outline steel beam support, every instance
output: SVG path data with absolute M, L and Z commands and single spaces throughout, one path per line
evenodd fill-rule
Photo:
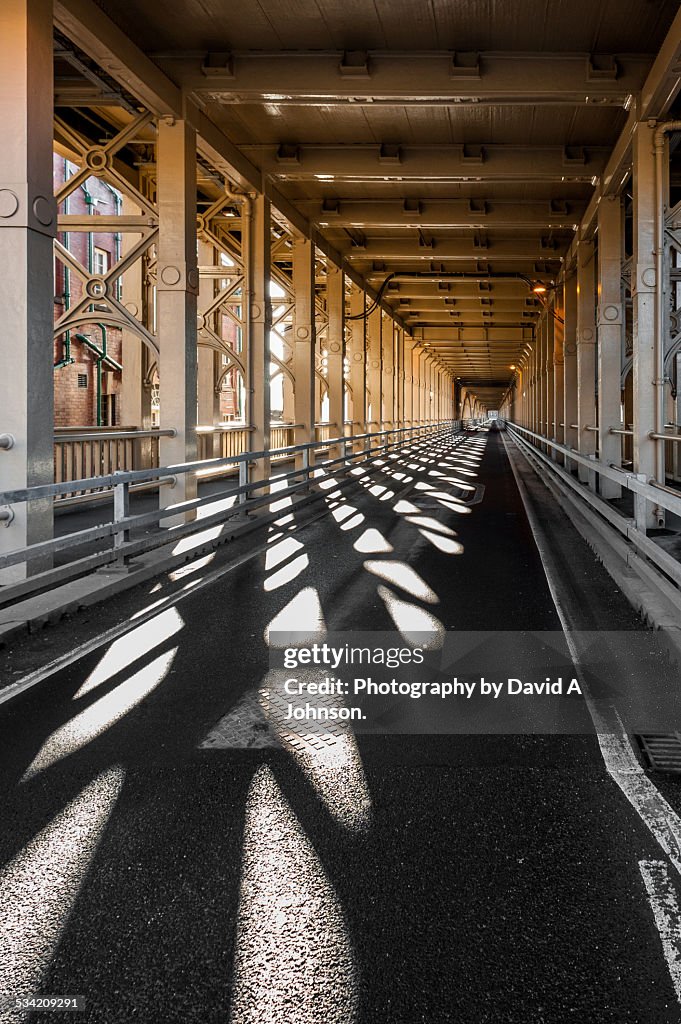
M 546 435 L 550 440 L 555 440 L 556 433 L 555 408 L 554 403 L 555 397 L 554 384 L 555 334 L 555 324 L 553 304 L 553 297 L 548 297 L 545 326 L 545 385 Z
M 618 196 L 602 198 L 598 212 L 598 396 L 599 458 L 606 465 L 621 466 L 621 437 L 610 433 L 610 428 L 619 427 L 621 419 L 621 368 L 623 329 L 622 272 L 624 230 L 622 202 Z M 621 486 L 615 481 L 600 477 L 600 495 L 605 498 L 617 498 L 621 496 Z
M 176 53 L 170 61 L 162 55 L 155 58 L 187 90 L 217 95 L 223 104 L 272 102 L 275 93 L 277 105 L 325 106 L 350 103 L 355 106 L 383 103 L 440 106 L 451 102 L 453 93 L 461 101 L 471 100 L 478 104 L 566 104 L 571 106 L 595 103 L 623 106 L 629 94 L 640 90 L 649 64 L 644 56 L 618 55 L 618 75 L 610 77 L 596 75 L 588 55 L 581 53 L 549 53 L 521 54 L 490 52 L 471 54 L 469 63 L 462 68 L 450 50 L 411 53 L 371 50 L 360 76 L 338 74 L 344 53 L 311 51 L 241 53 L 235 58 L 223 56 L 223 68 L 212 65 L 206 75 L 196 55 Z
M 564 414 L 565 373 L 564 354 L 564 334 L 565 330 L 564 321 L 563 297 L 562 289 L 554 293 L 553 306 L 555 315 L 553 328 L 554 338 L 553 383 L 553 391 L 554 401 L 553 405 L 554 437 L 560 444 L 564 444 L 566 436 Z M 562 464 L 563 460 L 562 453 L 558 453 L 557 461 Z
M 244 262 L 247 272 L 247 283 L 245 301 L 247 320 L 247 391 L 252 450 L 269 451 L 270 445 L 271 397 L 270 399 L 272 305 L 270 295 L 271 263 L 271 212 L 270 201 L 266 196 L 259 194 L 245 206 L 250 221 L 247 235 L 248 245 L 248 258 Z M 251 479 L 264 479 L 269 476 L 270 464 L 267 458 L 253 464 Z
M 216 386 L 219 372 L 218 365 L 221 355 L 214 348 L 204 344 L 199 344 L 197 352 L 197 414 L 199 426 L 214 426 L 220 422 L 220 398 Z M 215 278 L 209 274 L 200 273 L 199 282 L 199 310 L 207 309 L 212 305 L 215 289 Z M 200 267 L 211 267 L 216 265 L 216 251 L 214 246 L 204 241 L 199 241 L 198 248 Z M 206 458 L 217 457 L 221 454 L 219 433 L 215 430 L 211 435 L 206 451 Z
M 393 321 L 383 313 L 382 336 L 382 413 L 381 417 L 382 429 L 391 429 L 394 422 L 395 376 L 395 342 Z
M 120 418 L 123 425 L 148 430 L 152 425 L 151 396 L 151 383 L 148 379 L 148 372 L 150 368 L 149 351 L 145 343 L 136 332 L 123 328 L 122 333 L 122 365 Z M 145 310 L 143 275 L 144 257 L 140 257 L 126 270 L 122 278 L 122 299 L 127 310 L 149 329 Z M 138 468 L 151 467 L 151 443 L 149 439 L 141 439 L 138 443 L 140 447 Z M 122 238 L 122 259 L 126 258 L 127 254 L 136 246 L 139 240 L 136 236 L 124 234 Z M 137 210 L 129 197 L 123 197 L 123 211 Z
M 634 471 L 648 480 L 655 477 L 656 459 L 655 442 L 648 435 L 655 430 L 655 379 L 656 375 L 654 338 L 655 290 L 662 283 L 656 281 L 654 258 L 655 238 L 655 217 L 654 126 L 646 122 L 637 124 L 633 144 L 633 222 L 634 248 L 632 270 L 633 335 L 633 457 Z M 646 502 L 639 504 L 636 515 L 637 527 L 642 530 L 654 527 L 664 520 L 664 512 Z
M 90 56 L 116 81 L 137 98 L 151 111 L 160 116 L 184 117 L 187 104 L 186 97 L 170 78 L 91 0 L 55 0 L 54 13 L 56 26 L 82 50 Z M 199 153 L 246 191 L 262 191 L 262 173 L 205 113 L 194 110 L 191 116 L 197 126 Z M 293 204 L 270 183 L 266 192 L 273 206 L 288 220 L 298 233 L 311 238 L 310 225 Z M 326 239 L 317 238 L 317 247 L 337 266 L 342 266 L 342 257 Z M 370 297 L 375 297 L 375 293 L 352 267 L 345 267 L 346 276 L 360 286 L 365 286 Z
M 53 483 L 53 241 L 58 220 L 52 185 L 52 62 L 52 7 L 49 0 L 5 0 L 0 7 L 0 112 L 4 135 L 0 182 L 0 307 L 2 311 L 2 372 L 0 376 L 0 433 L 12 435 L 13 445 L 0 453 L 0 475 L 6 490 Z M 14 518 L 5 529 L 0 523 L 0 554 L 52 538 L 52 504 L 50 498 L 13 507 Z M 0 586 L 17 582 L 26 575 L 49 568 L 49 560 L 42 558 L 0 571 Z
M 414 231 L 411 237 L 368 237 L 362 243 L 344 247 L 340 250 L 346 259 L 352 261 L 372 260 L 403 261 L 419 261 L 430 264 L 433 260 L 457 262 L 492 259 L 510 262 L 542 261 L 548 259 L 559 259 L 568 247 L 571 235 L 557 235 L 547 247 L 540 236 L 522 236 L 516 233 L 510 238 L 491 238 L 487 245 L 481 247 L 474 237 L 455 238 L 438 237 L 429 238 L 426 243 Z
M 567 273 L 563 283 L 564 327 L 564 412 L 563 416 L 566 446 L 576 450 L 578 446 L 578 428 L 573 425 L 577 423 L 578 397 L 577 351 L 577 274 L 575 269 Z
M 355 286 L 351 291 L 350 304 L 351 326 L 348 346 L 350 367 L 349 380 L 352 397 L 352 407 L 353 433 L 366 433 L 367 407 L 367 322 L 365 317 L 357 319 L 366 309 L 366 296 L 363 290 Z
M 160 438 L 160 462 L 164 466 L 193 461 L 197 454 L 196 434 L 197 398 L 197 300 L 199 284 L 196 239 L 196 133 L 187 120 L 172 121 L 168 119 L 158 123 L 157 176 L 159 227 L 157 270 L 157 328 L 159 344 L 160 424 L 163 429 L 175 429 L 175 436 Z M 173 488 L 159 488 L 160 507 L 164 508 L 196 497 L 196 478 L 191 474 L 180 474 Z M 169 528 L 195 516 L 194 512 L 162 520 L 161 525 Z
M 539 433 L 549 437 L 546 388 L 547 370 L 547 315 L 545 310 L 538 326 L 538 398 L 539 420 Z
M 678 72 L 678 66 L 681 59 L 681 11 L 678 11 L 641 89 L 631 105 L 627 122 L 610 154 L 599 184 L 588 206 L 581 223 L 581 233 L 586 236 L 592 232 L 596 220 L 598 205 L 603 196 L 620 193 L 635 159 L 631 155 L 638 122 L 665 118 L 681 88 L 681 77 Z
M 356 229 L 373 228 L 403 230 L 431 229 L 436 230 L 509 228 L 519 230 L 561 230 L 572 231 L 583 215 L 586 207 L 585 202 L 571 200 L 508 202 L 469 200 L 427 200 L 409 203 L 396 201 L 370 202 L 355 200 L 328 200 L 322 203 L 317 200 L 298 200 L 296 206 L 309 220 L 324 228 L 332 229 L 350 227 Z
M 406 352 L 405 333 L 402 328 L 398 328 L 397 337 L 398 368 L 397 399 L 397 420 L 400 427 L 405 424 L 406 379 Z
M 404 345 L 405 374 L 404 409 L 404 423 L 408 426 L 412 425 L 414 420 L 414 365 L 415 357 L 414 355 L 415 343 L 413 339 L 405 336 Z
M 293 290 L 295 303 L 292 334 L 295 411 L 295 425 L 294 438 L 295 444 L 304 444 L 315 440 L 316 403 L 315 398 L 316 323 L 315 314 L 315 248 L 312 241 L 302 238 L 294 238 L 292 251 L 293 265 Z
M 382 337 L 383 321 L 381 309 L 376 309 L 367 317 L 367 388 L 370 396 L 371 406 L 370 424 L 372 429 L 380 429 L 382 413 Z
M 304 180 L 327 174 L 333 180 L 355 177 L 382 180 L 388 178 L 413 179 L 468 180 L 472 177 L 486 181 L 562 181 L 591 182 L 593 176 L 602 174 L 609 152 L 606 147 L 593 147 L 578 151 L 578 158 L 574 159 L 560 146 L 483 145 L 472 154 L 463 144 L 428 147 L 413 145 L 395 146 L 395 158 L 386 164 L 380 145 L 360 144 L 356 145 L 298 146 L 291 156 L 282 157 L 281 149 L 274 145 L 259 146 L 253 151 L 263 172 L 283 180 Z M 240 150 L 248 155 L 252 147 L 245 145 Z
M 594 243 L 589 240 L 581 240 L 577 249 L 577 402 L 578 450 L 584 457 L 594 457 L 596 450 L 596 433 L 588 428 L 595 426 L 596 414 L 596 319 L 595 262 Z M 579 479 L 595 487 L 595 477 L 586 467 L 579 465 Z
M 330 432 L 331 436 L 342 436 L 344 432 L 345 408 L 345 279 L 343 271 L 329 264 L 327 268 L 327 291 L 326 295 L 328 322 L 326 346 L 327 356 L 327 370 Z M 340 454 L 334 449 L 333 455 Z

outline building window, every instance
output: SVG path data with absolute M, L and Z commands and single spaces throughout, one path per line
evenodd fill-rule
M 88 378 L 87 374 L 83 374 L 79 373 L 77 377 L 77 384 L 79 388 L 87 388 L 88 384 Z
M 94 253 L 94 260 L 93 271 L 96 276 L 103 276 L 108 272 L 109 266 L 109 255 L 107 251 L 99 248 L 95 248 Z

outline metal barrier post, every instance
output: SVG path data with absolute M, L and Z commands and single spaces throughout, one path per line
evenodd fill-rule
M 129 483 L 128 480 L 114 483 L 113 492 L 114 509 L 113 520 L 114 525 L 119 524 L 129 518 L 130 510 L 130 494 Z M 129 540 L 130 532 L 128 527 L 114 532 L 113 546 L 116 557 L 114 568 L 127 571 L 128 567 L 124 555 L 121 550 Z M 113 478 L 123 475 L 123 471 L 114 471 Z M 108 565 L 104 570 L 112 568 Z
M 647 530 L 647 512 L 650 504 L 644 495 L 635 491 L 633 496 L 634 498 L 634 520 L 636 529 L 645 534 Z M 636 474 L 634 478 L 643 483 L 647 483 L 647 477 L 643 474 Z
M 248 483 L 248 465 L 247 461 L 241 461 L 238 466 L 238 483 L 239 487 L 246 487 Z M 244 504 L 247 499 L 247 492 L 243 491 L 238 496 L 238 504 Z
M 301 454 L 301 463 L 305 481 L 307 486 L 301 488 L 302 492 L 306 494 L 309 489 L 310 477 L 310 448 L 304 448 Z

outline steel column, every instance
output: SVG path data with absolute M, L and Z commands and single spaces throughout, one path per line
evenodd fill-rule
M 657 282 L 654 263 L 655 225 L 654 124 L 637 123 L 633 140 L 633 192 L 634 206 L 633 241 L 634 247 L 631 284 L 633 309 L 633 457 L 634 471 L 649 480 L 655 476 L 656 460 L 655 441 L 648 436 L 655 428 L 655 391 L 654 382 L 656 377 L 654 336 L 655 290 L 662 282 Z M 665 513 L 648 502 L 640 505 L 637 511 L 637 527 L 642 530 L 663 524 Z
M 576 270 L 568 273 L 564 281 L 563 290 L 564 326 L 564 407 L 563 416 L 566 446 L 577 450 L 578 442 L 577 427 L 573 426 L 577 421 L 577 399 L 578 395 L 577 374 L 577 277 Z
M 380 429 L 382 410 L 382 315 L 381 309 L 376 309 L 367 317 L 367 386 L 371 401 L 371 414 L 370 419 L 372 424 Z
M 196 242 L 196 136 L 194 128 L 185 120 L 161 120 L 158 125 L 157 174 L 159 229 L 157 272 L 157 330 L 159 342 L 160 422 L 162 428 L 176 430 L 176 437 L 163 437 L 160 443 L 160 458 L 162 466 L 191 461 L 196 458 L 197 375 L 197 316 L 198 276 Z M 174 487 L 159 489 L 159 506 L 163 508 L 196 497 L 196 478 L 191 474 L 181 474 Z M 185 516 L 162 520 L 161 524 L 168 527 L 194 517 L 194 512 Z
M 365 292 L 353 286 L 350 301 L 351 329 L 349 343 L 350 385 L 352 396 L 352 409 L 353 433 L 362 433 L 366 431 L 367 408 L 366 391 L 367 383 L 366 326 L 367 322 L 365 317 L 359 317 L 365 311 L 366 299 Z
M 295 304 L 292 335 L 295 408 L 295 426 L 294 438 L 295 444 L 303 444 L 315 440 L 315 423 L 317 416 L 315 393 L 316 326 L 315 317 L 315 246 L 309 239 L 295 238 L 293 244 L 293 287 Z
M 0 8 L 0 110 L 4 136 L 0 188 L 0 305 L 2 312 L 3 371 L 0 375 L 0 433 L 12 435 L 13 446 L 0 452 L 0 474 L 6 490 L 53 482 L 53 243 L 57 221 L 52 182 L 53 61 L 52 54 L 52 4 L 46 0 L 4 0 Z M 47 499 L 13 507 L 14 518 L 7 529 L 0 524 L 0 553 L 52 538 L 52 502 Z M 0 571 L 0 584 L 14 583 L 26 575 L 49 567 L 49 559 L 42 558 Z
M 270 451 L 271 396 L 270 391 L 271 369 L 271 345 L 272 305 L 270 295 L 271 257 L 271 212 L 269 199 L 263 195 L 257 195 L 250 203 L 250 223 L 247 235 L 248 243 L 248 259 L 244 261 L 247 274 L 246 308 L 247 312 L 247 367 L 248 375 L 247 388 L 251 434 L 251 446 L 253 450 Z M 269 460 L 265 459 L 253 466 L 252 479 L 264 479 L 269 476 L 270 468 Z
M 345 408 L 345 274 L 330 263 L 327 268 L 327 312 L 328 318 L 327 351 L 327 370 L 329 406 L 330 436 L 342 436 L 344 432 Z
M 621 269 L 623 253 L 623 209 L 618 195 L 602 198 L 598 211 L 598 396 L 599 458 L 606 465 L 621 465 L 621 437 L 610 433 L 611 428 L 621 426 L 621 375 L 623 316 Z M 621 488 L 615 481 L 600 477 L 600 495 L 605 498 L 617 498 L 621 496 Z
M 596 379 L 595 264 L 593 242 L 581 239 L 577 248 L 577 403 L 578 449 L 583 456 L 594 456 L 596 449 L 596 433 L 585 428 L 595 426 L 596 412 L 595 385 Z M 578 472 L 580 480 L 594 487 L 595 479 L 586 467 L 580 465 Z

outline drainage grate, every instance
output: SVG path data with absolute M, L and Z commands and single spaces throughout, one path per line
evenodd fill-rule
M 636 738 L 650 768 L 656 771 L 677 774 L 681 774 L 681 733 L 675 732 L 673 733 L 656 733 L 636 734 Z

